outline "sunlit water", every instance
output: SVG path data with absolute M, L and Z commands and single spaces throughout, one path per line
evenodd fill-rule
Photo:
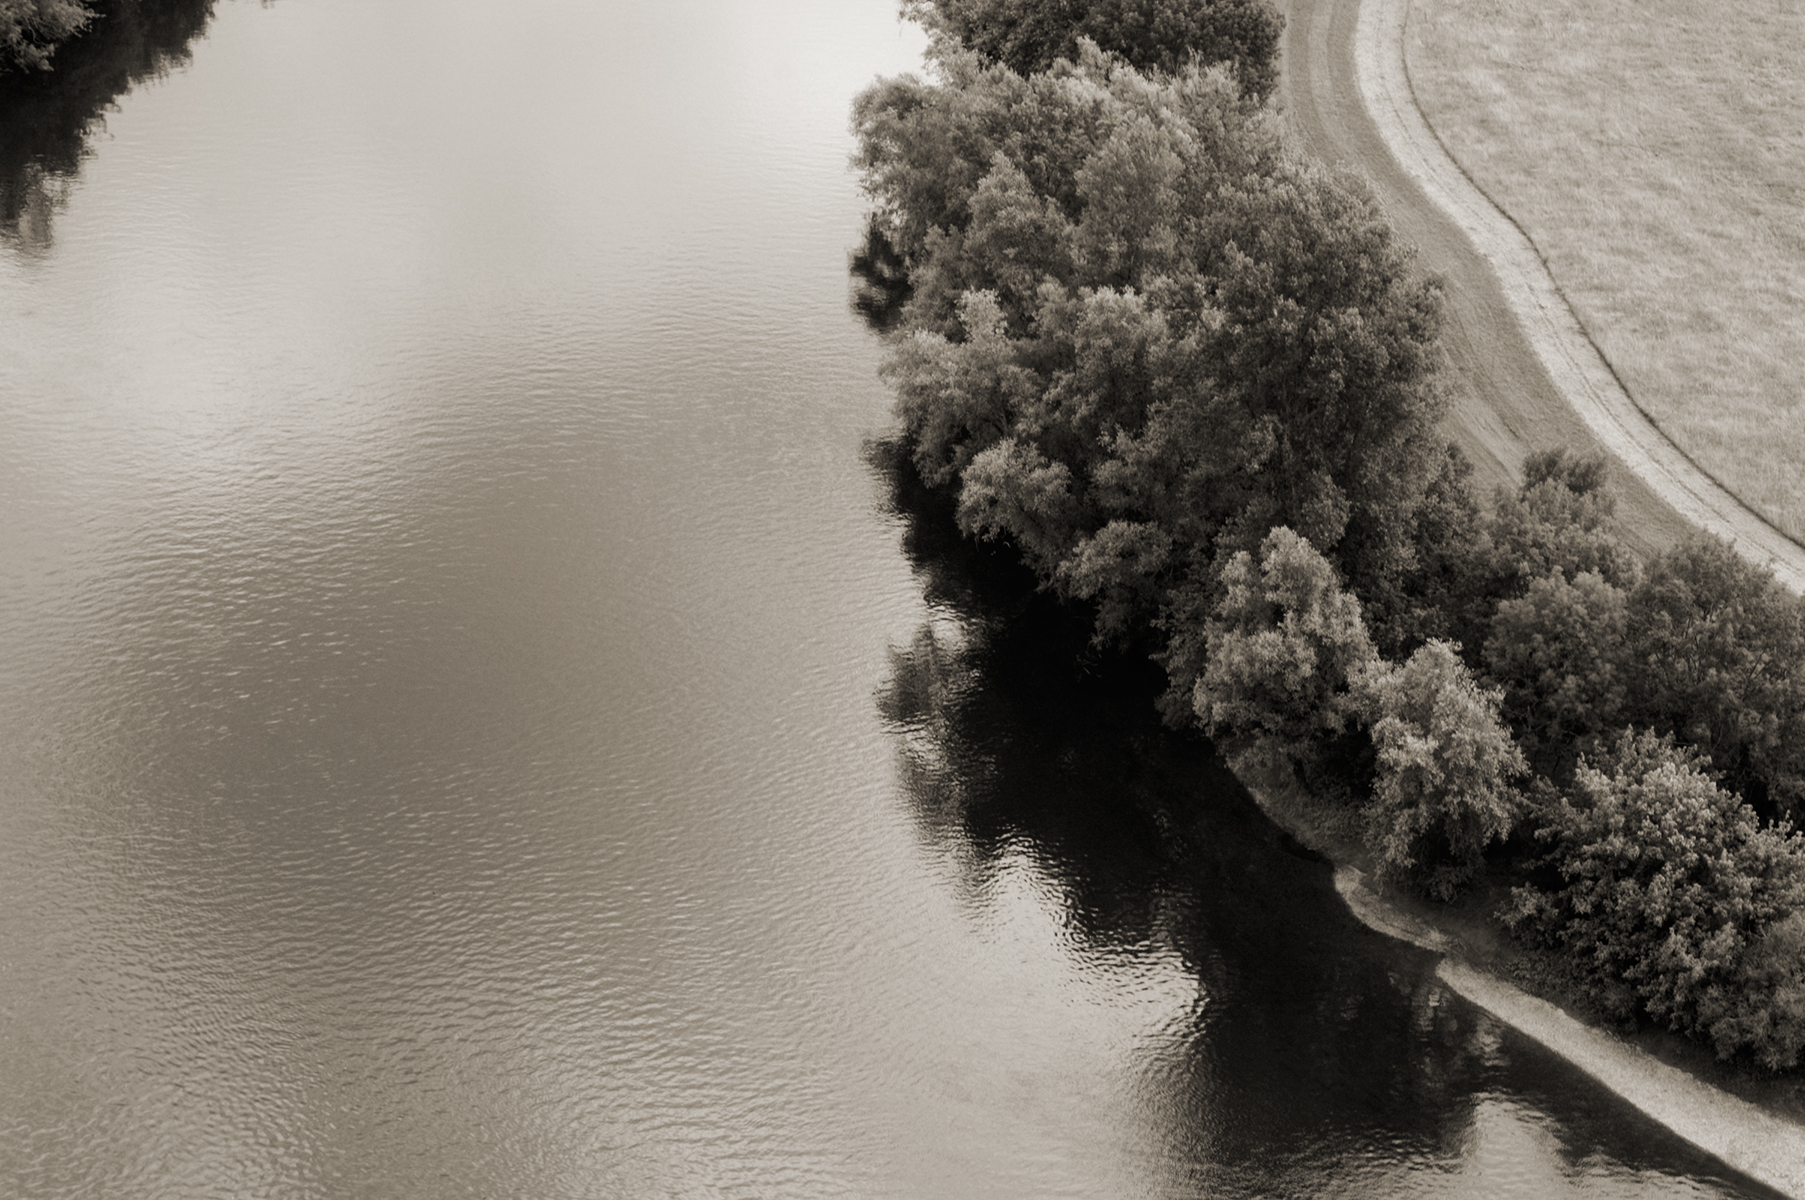
M 1352 924 L 1319 864 L 1288 850 L 1199 746 L 1159 735 L 1143 695 L 1106 663 L 1078 673 L 1027 617 L 1008 625 L 931 531 L 900 516 L 867 441 L 888 427 L 878 345 L 849 311 L 845 259 L 862 226 L 845 113 L 857 87 L 915 64 L 920 43 L 885 0 L 648 3 L 228 0 L 182 62 L 123 94 L 74 171 L 13 155 L 0 283 L 0 1195 L 23 1197 L 736 1197 L 1621 1196 L 1741 1194 L 1707 1161 L 1440 988 L 1427 961 Z M 205 6 L 146 0 L 146 9 L 199 23 Z

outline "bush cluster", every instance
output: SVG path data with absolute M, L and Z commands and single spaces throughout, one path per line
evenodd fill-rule
M 935 34 L 953 38 L 989 62 L 999 62 L 1024 76 L 1049 69 L 1057 59 L 1077 60 L 1081 38 L 1137 68 L 1175 73 L 1192 62 L 1227 65 L 1244 94 L 1265 98 L 1278 83 L 1277 56 L 1285 20 L 1269 0 L 903 0 L 902 11 Z
M 982 23 L 1011 4 L 937 5 L 930 78 L 880 80 L 854 102 L 859 168 L 873 205 L 871 262 L 905 283 L 886 362 L 907 447 L 923 480 L 952 495 L 965 534 L 1011 542 L 1047 588 L 1093 612 L 1098 642 L 1143 647 L 1166 668 L 1165 716 L 1201 727 L 1228 750 L 1279 756 L 1312 787 L 1359 806 L 1374 859 L 1388 877 L 1448 898 L 1504 846 L 1547 845 L 1512 914 L 1524 934 L 1567 946 L 1596 978 L 1630 982 L 1638 1010 L 1772 1066 L 1792 1066 L 1805 1040 L 1798 952 L 1805 940 L 1805 848 L 1782 827 L 1761 825 L 1805 806 L 1805 607 L 1723 544 L 1701 536 L 1643 563 L 1618 540 L 1604 460 L 1550 452 L 1529 459 L 1522 484 L 1479 503 L 1465 459 L 1438 439 L 1440 291 L 1417 274 L 1362 183 L 1303 161 L 1280 137 L 1270 111 L 1225 73 L 1190 62 L 1139 69 L 1088 40 L 1025 73 L 998 49 L 1019 27 Z M 1635 826 L 1635 869 L 1601 866 L 1623 851 L 1625 821 Z
M 1746 1050 L 1770 1069 L 1794 1066 L 1805 1046 L 1805 847 L 1799 835 L 1759 824 L 1752 809 L 1716 784 L 1698 751 L 1676 747 L 1671 739 L 1627 732 L 1579 766 L 1571 792 L 1545 813 L 1537 837 L 1553 846 L 1545 864 L 1560 882 L 1516 888 L 1506 919 L 1528 935 L 1571 950 L 1605 995 L 1615 990 L 1620 1007 L 1642 1011 L 1709 1042 L 1725 1057 Z

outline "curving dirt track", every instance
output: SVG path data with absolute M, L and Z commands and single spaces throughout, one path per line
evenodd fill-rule
M 1675 448 L 1633 405 L 1569 308 L 1527 237 L 1466 176 L 1442 148 L 1414 103 L 1403 59 L 1403 35 L 1409 0 L 1280 0 L 1287 17 L 1281 93 L 1288 123 L 1304 148 L 1324 161 L 1365 175 L 1400 234 L 1418 248 L 1420 265 L 1443 280 L 1447 301 L 1446 351 L 1451 400 L 1449 431 L 1473 460 L 1482 493 L 1496 484 L 1516 484 L 1526 453 L 1549 448 L 1602 449 L 1613 459 L 1623 537 L 1643 552 L 1659 550 L 1699 525 L 1733 542 L 1746 557 L 1769 566 L 1794 591 L 1805 591 L 1805 551 L 1739 502 Z

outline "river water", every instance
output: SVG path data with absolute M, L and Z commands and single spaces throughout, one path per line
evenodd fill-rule
M 989 1197 L 1751 1195 L 1703 1157 L 1438 986 L 1429 959 L 1355 926 L 1334 897 L 1326 867 L 1286 845 L 1200 746 L 1158 732 L 1139 672 L 1065 646 L 1068 631 L 913 511 L 873 442 L 889 425 L 877 343 L 850 311 L 845 258 L 862 228 L 845 115 L 855 89 L 918 61 L 890 0 L 688 0 L 642 4 L 472 0 L 147 0 L 109 62 L 65 58 L 69 83 L 0 113 L 0 780 L 0 1195 L 60 1197 Z

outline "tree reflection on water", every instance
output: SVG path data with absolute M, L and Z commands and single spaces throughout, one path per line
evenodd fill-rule
M 1358 925 L 1333 891 L 1330 866 L 1270 823 L 1203 738 L 1162 728 L 1152 705 L 1162 681 L 1144 655 L 1099 651 L 1088 645 L 1088 623 L 1033 589 L 1033 580 L 1008 552 L 958 539 L 944 501 L 923 489 L 899 446 L 883 444 L 869 456 L 888 482 L 909 557 L 934 613 L 906 645 L 895 647 L 877 706 L 895 737 L 902 782 L 915 822 L 975 920 L 1007 893 L 1006 875 L 1032 869 L 1035 897 L 1058 906 L 1059 929 L 1086 970 L 1098 972 L 1152 956 L 1177 957 L 1202 997 L 1140 1046 L 1138 1098 L 1174 1190 L 1230 1194 L 1540 1194 L 1548 1182 L 1588 1175 L 1587 1193 L 1632 1195 L 1660 1184 L 1735 1193 L 1712 1164 L 1554 1058 L 1448 993 L 1433 976 L 1434 958 Z M 1473 1178 L 1497 1152 L 1511 1160 L 1490 1185 Z
M 104 127 L 105 114 L 118 98 L 142 81 L 161 78 L 190 60 L 190 43 L 205 30 L 216 0 L 122 0 L 94 7 L 101 13 L 86 32 L 58 49 L 49 71 L 0 73 L 0 238 L 31 254 L 45 253 L 51 244 L 53 213 L 66 199 L 94 133 Z

